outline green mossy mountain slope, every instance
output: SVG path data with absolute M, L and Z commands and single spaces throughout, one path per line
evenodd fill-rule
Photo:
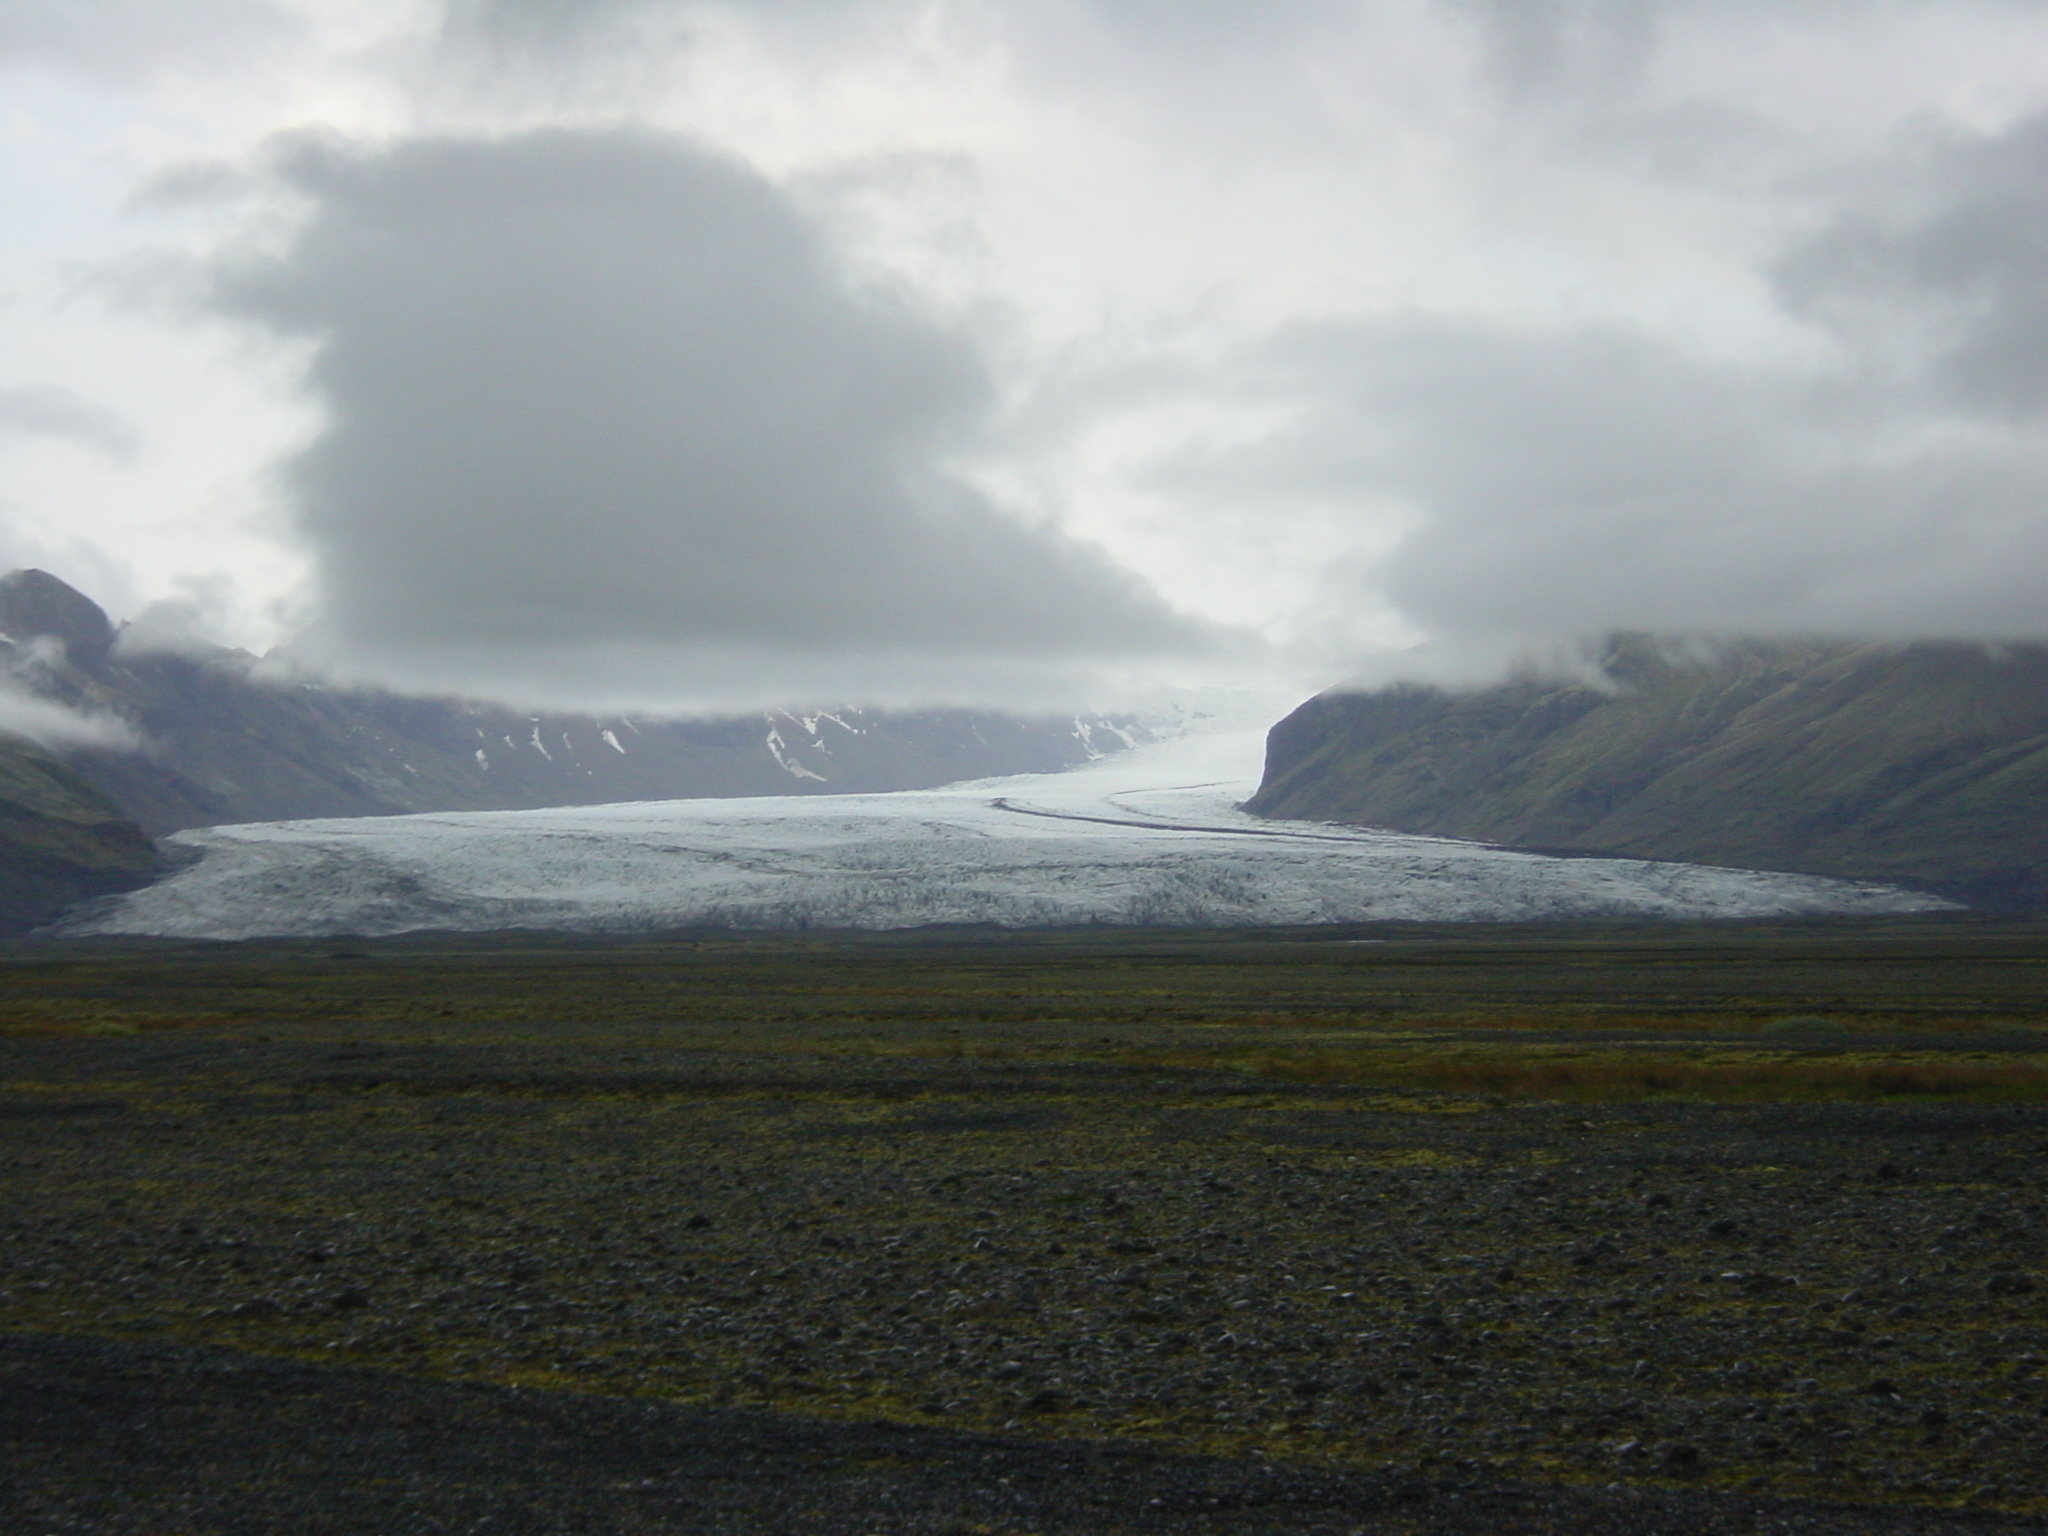
M 34 744 L 18 738 L 0 737 L 0 933 L 24 930 L 47 921 L 79 901 L 145 884 L 158 871 L 158 855 L 141 830 L 80 776 Z
M 1891 644 L 1761 641 L 1692 649 L 1637 635 L 1610 639 L 1592 681 L 1521 679 L 1466 692 L 1410 685 L 1368 691 L 1331 690 L 1303 704 L 1270 732 L 1265 779 L 1247 809 L 1266 816 L 1346 822 L 1527 847 L 1912 882 L 1991 907 L 2048 906 L 2048 645 Z

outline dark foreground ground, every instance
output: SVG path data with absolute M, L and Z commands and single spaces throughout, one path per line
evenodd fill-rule
M 1283 1536 L 1356 1533 L 1843 1533 L 2016 1533 L 2041 1529 L 2026 1517 L 1863 1507 L 1661 1488 L 1513 1486 L 1491 1478 L 1356 1471 L 1269 1461 L 1178 1456 L 1136 1443 L 966 1434 L 876 1422 L 851 1425 L 755 1411 L 427 1381 L 208 1350 L 8 1334 L 0 1337 L 0 1434 L 7 1448 L 6 1527 L 25 1536 L 64 1532 L 495 1532 L 890 1533 L 894 1536 L 1023 1531 L 1093 1536 L 1146 1531 Z
M 20 952 L 0 970 L 0 1529 L 32 1531 L 1944 1531 L 2048 1529 L 2048 1292 L 2043 1271 L 2048 943 L 2036 925 L 1941 922 L 1893 926 L 789 940 L 172 947 Z

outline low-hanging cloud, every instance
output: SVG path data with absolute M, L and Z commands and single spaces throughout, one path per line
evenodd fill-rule
M 1617 328 L 1520 329 L 1470 320 L 1412 320 L 1373 325 L 1299 327 L 1274 343 L 1268 362 L 1318 401 L 1305 427 L 1279 451 L 1292 474 L 1317 476 L 1332 496 L 1389 500 L 1413 509 L 1414 525 L 1370 579 L 1418 627 L 1450 644 L 1500 654 L 1611 627 L 1690 631 L 2020 635 L 2040 630 L 2038 571 L 2048 567 L 2048 455 L 2022 435 L 1929 433 L 1903 452 L 1898 411 L 1836 377 L 1695 357 L 1667 343 Z
M 49 750 L 92 749 L 127 752 L 145 750 L 144 738 L 126 721 L 110 713 L 66 704 L 36 692 L 32 678 L 19 677 L 10 670 L 0 672 L 0 736 L 24 738 Z
M 212 293 L 219 310 L 312 346 L 306 379 L 327 423 L 285 471 L 301 528 L 317 559 L 322 644 L 330 658 L 416 682 L 503 689 L 507 679 L 573 690 L 578 673 L 686 696 L 700 679 L 785 697 L 870 683 L 869 695 L 1016 687 L 1035 667 L 1070 676 L 1101 661 L 1201 647 L 1207 635 L 1092 547 L 1004 515 L 945 465 L 981 426 L 992 392 L 972 347 L 892 294 L 858 286 L 786 195 L 749 168 L 673 136 L 641 131 L 553 129 L 500 139 L 421 138 L 377 148 L 304 140 L 279 151 L 275 174 L 311 205 L 305 223 L 279 252 L 222 263 Z

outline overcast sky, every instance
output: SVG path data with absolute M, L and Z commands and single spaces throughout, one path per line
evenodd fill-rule
M 42 565 L 159 633 L 294 650 L 350 675 L 556 704 L 712 707 L 819 699 L 1107 703 L 1150 684 L 1257 683 L 1304 692 L 1349 674 L 1484 668 L 1606 629 L 2014 637 L 2048 630 L 2048 6 L 2012 0 L 572 0 L 0 0 L 0 563 Z

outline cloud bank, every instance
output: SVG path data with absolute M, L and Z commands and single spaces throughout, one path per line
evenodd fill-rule
M 1424 643 L 1413 652 L 1365 658 L 1371 675 L 1484 673 L 1613 628 L 1705 635 L 1776 634 L 2007 639 L 2048 633 L 2048 437 L 2048 116 L 2030 117 L 1997 134 L 1920 134 L 1839 187 L 1809 229 L 1765 252 L 1754 273 L 1790 343 L 1728 352 L 1701 338 L 1612 317 L 1512 317 L 1420 307 L 1389 315 L 1289 321 L 1198 369 L 1167 370 L 1146 383 L 1153 394 L 1281 423 L 1247 441 L 1202 449 L 1160 469 L 1174 489 L 1199 499 L 1204 483 L 1338 527 L 1399 527 L 1380 547 L 1329 563 L 1317 602 L 1323 629 L 1337 633 L 1361 603 L 1398 616 Z
M 306 380 L 327 421 L 286 473 L 299 524 L 318 556 L 320 629 L 305 642 L 320 659 L 442 685 L 499 690 L 527 681 L 605 687 L 796 696 L 868 684 L 861 696 L 1028 690 L 1033 672 L 1067 681 L 1103 661 L 1200 650 L 1210 636 L 1091 546 L 1004 514 L 946 466 L 983 425 L 992 390 L 973 348 L 893 291 L 857 285 L 790 199 L 756 172 L 677 136 L 636 130 L 547 130 L 500 139 L 414 138 L 376 149 L 317 139 L 284 146 L 274 171 L 312 210 L 281 251 L 222 265 L 211 295 L 220 312 L 312 346 Z

